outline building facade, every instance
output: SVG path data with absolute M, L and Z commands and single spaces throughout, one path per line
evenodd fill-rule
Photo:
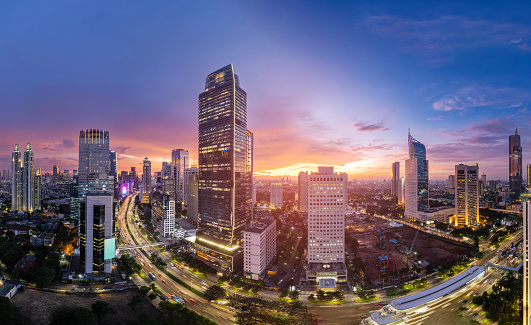
M 300 171 L 298 177 L 298 211 L 301 212 L 308 212 L 308 171 L 304 172 Z
M 175 183 L 175 201 L 182 204 L 184 200 L 184 173 L 187 168 L 189 168 L 189 151 L 182 149 L 173 149 L 172 152 L 172 177 Z
M 188 206 L 189 180 L 191 175 L 197 175 L 199 172 L 197 167 L 191 167 L 186 169 L 185 169 L 184 173 L 183 188 L 183 200 L 184 202 L 183 207 L 183 211 L 185 206 Z
M 23 185 L 22 154 L 20 148 L 18 144 L 16 144 L 12 156 L 12 188 L 11 195 L 12 193 L 11 211 L 21 211 L 23 208 L 23 195 L 22 197 Z
M 531 201 L 528 197 L 523 203 L 523 240 L 522 244 L 523 262 L 523 297 L 522 301 L 523 307 L 523 325 L 531 325 L 531 311 L 529 307 L 530 302 L 531 288 L 530 274 L 531 264 L 530 258 L 531 250 Z
M 22 153 L 18 144 L 15 145 L 15 148 L 12 154 L 12 163 L 11 167 L 12 181 L 11 196 L 12 194 L 11 209 L 13 211 L 25 211 L 30 213 L 37 209 L 40 209 L 41 195 L 41 179 L 40 170 L 35 170 L 34 155 L 30 143 L 27 143 L 26 150 Z
M 283 205 L 283 187 L 282 183 L 271 183 L 270 190 L 270 207 L 273 208 L 281 208 Z
M 428 200 L 429 196 L 428 187 L 428 161 L 426 158 L 426 150 L 424 145 L 420 142 L 412 137 L 410 133 L 408 133 L 408 156 L 409 158 L 405 163 L 405 217 L 409 219 L 418 219 L 418 211 L 422 211 L 428 208 Z
M 120 193 L 120 189 L 118 181 L 119 174 L 118 173 L 117 159 L 117 155 L 116 151 L 112 150 L 110 151 L 109 152 L 109 176 L 113 177 L 112 183 L 109 184 L 112 185 L 113 189 L 113 195 L 116 200 L 119 197 Z
M 252 148 L 248 148 L 250 139 L 250 133 L 247 129 L 247 120 L 246 93 L 240 86 L 238 76 L 234 73 L 233 65 L 228 65 L 208 75 L 206 79 L 205 91 L 199 95 L 199 177 L 198 200 L 199 228 L 198 240 L 206 240 L 215 241 L 218 246 L 231 250 L 243 244 L 243 231 L 250 219 L 252 207 L 252 173 L 252 166 L 247 166 Z
M 251 223 L 244 232 L 244 275 L 256 280 L 262 279 L 266 272 L 268 267 L 276 254 L 276 221 L 273 219 L 266 219 L 259 222 Z
M 113 198 L 111 194 L 107 193 L 103 194 L 97 193 L 86 193 L 84 201 L 80 203 L 80 252 L 81 260 L 85 265 L 85 274 L 98 273 L 111 273 L 112 269 L 112 260 L 115 256 L 115 246 L 113 216 Z
M 187 218 L 188 222 L 195 226 L 199 225 L 198 224 L 198 196 L 199 178 L 199 174 L 191 174 L 188 178 L 188 187 L 187 200 L 188 204 L 187 209 Z
M 308 207 L 308 265 L 306 270 L 308 282 L 315 284 L 319 283 L 321 279 L 332 280 L 337 283 L 345 283 L 347 278 L 347 270 L 345 264 L 345 217 L 348 200 L 347 186 L 348 178 L 346 173 L 334 173 L 334 167 L 319 167 L 317 173 L 309 174 Z
M 163 236 L 166 237 L 173 236 L 175 232 L 175 201 L 171 198 L 167 196 L 164 196 L 163 201 L 163 209 L 164 213 L 163 220 Z
M 522 188 L 522 149 L 520 140 L 520 136 L 516 128 L 514 135 L 509 135 L 509 187 L 512 199 L 518 198 L 521 192 Z
M 80 131 L 79 137 L 79 157 L 78 180 L 78 193 L 80 201 L 83 201 L 87 193 L 109 193 L 109 132 L 97 129 L 87 129 Z

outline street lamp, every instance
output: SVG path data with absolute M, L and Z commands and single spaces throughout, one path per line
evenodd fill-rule
M 191 280 L 191 288 L 193 291 L 193 285 L 192 287 L 193 280 L 191 278 L 190 282 Z

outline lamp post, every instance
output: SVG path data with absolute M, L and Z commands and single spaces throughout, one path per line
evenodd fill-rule
M 193 291 L 193 285 L 192 287 L 193 280 L 191 278 L 190 282 L 191 280 L 191 288 Z

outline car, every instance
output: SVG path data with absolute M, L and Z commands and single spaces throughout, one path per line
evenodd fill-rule
M 190 300 L 193 304 L 197 304 L 198 303 L 194 300 L 192 299 Z
M 162 278 L 164 276 L 161 274 L 158 276 Z
M 162 280 L 163 283 L 166 284 L 165 280 Z
M 467 300 L 464 300 L 460 303 L 462 304 L 466 304 L 467 302 Z

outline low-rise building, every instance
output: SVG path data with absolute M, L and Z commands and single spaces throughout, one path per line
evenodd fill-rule
M 261 279 L 265 274 L 269 265 L 276 254 L 276 221 L 272 219 L 268 219 L 250 224 L 246 230 L 244 230 L 244 269 L 245 275 L 250 277 L 255 280 Z
M 42 246 L 40 245 L 48 246 L 52 246 L 54 242 L 54 234 L 42 232 L 43 233 L 36 232 L 31 235 L 30 240 L 30 244 L 33 246 Z

